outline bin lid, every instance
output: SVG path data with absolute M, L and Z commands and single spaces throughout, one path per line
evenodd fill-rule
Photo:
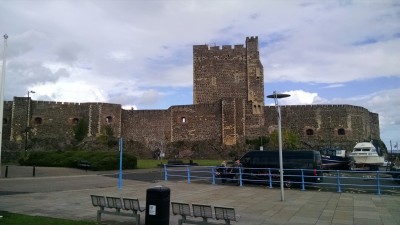
M 163 186 L 153 186 L 155 187 L 148 188 L 147 191 L 147 192 L 151 191 L 149 192 L 170 192 L 170 188 Z

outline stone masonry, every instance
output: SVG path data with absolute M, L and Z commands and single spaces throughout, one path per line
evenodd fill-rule
M 264 106 L 264 80 L 263 67 L 260 61 L 258 46 L 258 37 L 247 37 L 245 45 L 221 46 L 193 45 L 193 105 L 172 106 L 165 110 L 124 110 L 119 104 L 101 103 L 78 103 L 34 101 L 25 97 L 14 97 L 13 101 L 6 101 L 4 106 L 3 131 L 3 139 L 16 148 L 22 148 L 26 135 L 31 139 L 48 139 L 62 141 L 67 141 L 73 138 L 73 129 L 81 119 L 88 122 L 88 136 L 94 136 L 104 134 L 106 127 L 111 127 L 115 136 L 138 142 L 154 150 L 154 146 L 180 141 L 206 141 L 210 140 L 225 145 L 234 145 L 242 143 L 246 140 L 270 135 L 277 127 L 277 118 L 275 106 Z M 282 106 L 282 129 L 291 131 L 297 134 L 303 143 L 310 146 L 342 146 L 353 147 L 356 142 L 372 138 L 380 140 L 379 121 L 378 114 L 373 113 L 362 107 L 349 105 L 297 105 L 295 106 Z

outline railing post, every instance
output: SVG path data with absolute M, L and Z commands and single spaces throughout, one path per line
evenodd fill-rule
M 341 193 L 341 189 L 340 178 L 340 172 L 341 171 L 337 170 L 337 179 L 338 191 L 336 192 Z
M 381 195 L 381 191 L 380 188 L 381 188 L 380 185 L 381 187 L 380 182 L 380 172 L 378 169 L 377 174 L 377 187 L 378 191 L 377 194 L 380 195 Z
M 215 167 L 212 167 L 212 184 L 216 185 L 215 184 L 216 182 L 215 179 Z
M 302 184 L 302 191 L 306 190 L 305 189 L 304 176 L 304 169 L 301 169 Z
M 167 181 L 168 179 L 168 173 L 166 164 L 163 165 L 164 169 L 164 180 Z
M 240 187 L 242 187 L 242 182 L 243 184 L 242 179 L 242 167 L 239 167 L 239 179 Z
M 190 168 L 188 164 L 187 167 L 187 174 L 188 182 L 189 184 L 191 179 L 190 178 Z
M 269 188 L 272 189 L 272 179 L 271 168 L 268 168 L 269 172 Z
M 5 178 L 9 177 L 8 176 L 8 166 L 6 166 L 5 173 Z

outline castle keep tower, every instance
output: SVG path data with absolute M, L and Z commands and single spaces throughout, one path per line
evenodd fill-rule
M 229 45 L 218 46 L 196 45 L 193 48 L 193 67 L 194 105 L 221 102 L 222 112 L 221 111 L 222 143 L 229 145 L 235 144 L 246 135 L 260 135 L 261 129 L 264 122 L 263 118 L 264 94 L 264 84 L 263 67 L 259 59 L 258 42 L 258 37 L 246 37 L 246 46 L 240 45 L 234 45 L 233 47 Z
M 258 42 L 258 37 L 246 37 L 246 48 L 242 45 L 234 45 L 234 47 L 227 45 L 223 45 L 221 50 L 220 46 L 195 45 L 193 48 L 193 68 L 194 104 L 198 104 L 213 103 L 224 98 L 230 98 L 245 99 L 260 107 L 264 105 L 264 86 L 263 67 L 259 59 Z

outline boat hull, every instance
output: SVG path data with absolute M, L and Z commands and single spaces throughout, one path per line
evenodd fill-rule
M 371 165 L 380 166 L 384 164 L 384 157 L 382 157 L 378 155 L 350 155 L 350 156 L 356 165 Z

